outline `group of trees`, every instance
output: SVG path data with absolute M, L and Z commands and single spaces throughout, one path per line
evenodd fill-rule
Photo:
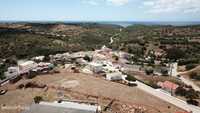
M 128 75 L 127 74 L 126 80 L 131 81 L 136 81 L 137 80 L 134 76 Z
M 36 96 L 34 97 L 34 101 L 37 105 L 38 104 L 42 101 L 43 101 L 43 97 L 41 96 Z
M 196 67 L 198 65 L 194 64 L 186 64 L 186 70 L 190 70 Z
M 48 35 L 41 35 L 36 33 L 21 31 L 13 29 L 12 30 L 8 29 L 4 29 L 0 28 L 0 49 L 1 53 L 0 54 L 0 58 L 6 58 L 13 55 L 20 59 L 33 57 L 33 56 L 53 54 L 67 52 L 73 52 L 85 50 L 91 50 L 99 48 L 103 45 L 109 44 L 110 38 L 119 27 L 118 26 L 106 25 L 99 26 L 93 27 L 88 27 L 86 31 L 80 25 L 75 32 L 80 32 L 80 35 L 72 34 L 65 32 L 69 34 L 64 34 L 68 37 L 67 38 L 50 36 Z M 46 28 L 48 33 L 52 33 L 51 28 L 48 24 L 37 24 L 36 27 L 33 23 L 34 29 L 42 30 Z M 62 42 L 60 43 L 55 43 L 57 42 Z M 90 25 L 93 26 L 93 24 Z M 57 25 L 52 25 L 55 26 Z
M 154 72 L 153 68 L 147 68 L 146 70 L 145 68 L 145 73 L 148 75 L 154 74 L 152 73 Z
M 197 107 L 199 103 L 194 99 L 199 99 L 199 92 L 198 92 L 191 88 L 187 89 L 183 87 L 178 87 L 175 92 L 176 95 L 182 96 L 186 98 L 188 103 L 190 104 L 197 105 Z
M 5 79 L 5 74 L 4 76 L 5 69 L 0 69 L 0 80 Z M 0 68 L 1 68 L 1 67 L 0 66 Z
M 186 54 L 182 49 L 178 48 L 169 48 L 171 49 L 167 49 L 166 52 L 167 53 L 166 58 L 171 59 L 169 60 L 175 61 L 180 59 L 184 57 Z
M 17 65 L 17 62 L 16 57 L 10 57 L 6 59 L 4 60 L 6 61 L 1 62 L 0 65 L 0 78 L 1 80 L 6 78 L 4 74 L 7 70 L 8 67 L 10 66 Z
M 83 59 L 89 62 L 93 61 L 92 60 L 92 58 L 87 55 L 85 55 Z
M 196 72 L 192 72 L 189 76 L 191 77 L 189 78 L 196 80 L 200 80 L 200 74 Z

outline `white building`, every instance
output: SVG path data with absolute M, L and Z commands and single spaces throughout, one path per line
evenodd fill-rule
M 91 68 L 87 65 L 88 66 L 85 66 L 82 70 L 83 73 L 88 74 L 93 74 L 93 71 L 89 69 Z
M 45 57 L 46 56 L 36 56 L 38 57 L 33 57 L 32 60 L 43 61 Z
M 7 73 L 6 71 L 4 74 L 5 76 L 9 78 L 10 77 L 16 76 L 19 75 L 19 67 L 8 67 Z
M 114 81 L 121 80 L 126 80 L 124 79 L 128 76 L 126 75 L 125 75 L 120 72 L 115 72 L 111 73 L 107 73 L 106 76 L 106 80 Z
M 107 61 L 103 61 L 103 66 L 104 64 L 103 68 L 105 72 L 115 72 L 120 70 L 118 68 L 117 70 L 117 65 L 114 66 L 112 63 L 113 62 Z
M 171 76 L 175 76 L 176 77 L 178 73 L 177 71 L 178 67 L 178 63 L 176 62 L 174 63 L 170 63 L 169 66 L 169 73 L 167 73 Z
M 97 105 L 93 105 L 82 103 L 74 102 L 70 102 L 66 101 L 58 102 L 57 101 L 52 103 L 48 102 L 41 102 L 38 104 L 32 104 L 30 107 L 30 109 L 27 109 L 21 113 L 100 113 L 101 111 L 101 107 Z
M 26 61 L 26 62 L 19 64 L 18 63 L 19 69 L 19 70 L 21 74 L 26 73 L 35 68 L 37 68 L 38 64 L 33 61 Z
M 88 64 L 89 68 L 92 72 L 97 73 L 101 71 L 103 71 L 103 67 L 102 64 L 94 62 L 92 62 Z
M 79 51 L 81 52 L 76 52 L 71 54 L 70 57 L 73 58 L 82 58 L 86 56 L 86 55 L 90 57 L 92 56 L 93 52 L 94 51 Z

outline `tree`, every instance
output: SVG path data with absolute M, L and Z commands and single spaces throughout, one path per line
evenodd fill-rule
M 6 78 L 4 75 L 4 72 L 0 70 L 0 80 L 2 80 Z
M 197 93 L 194 89 L 190 88 L 187 92 L 186 98 L 191 99 L 198 99 L 199 97 L 198 91 Z
M 197 106 L 199 105 L 199 102 L 195 100 L 191 99 L 189 99 L 188 98 L 187 103 L 190 104 Z
M 119 60 L 119 57 L 115 55 L 113 55 L 113 60 L 114 58 L 116 62 L 117 61 Z
M 0 65 L 0 80 L 1 80 L 6 78 L 4 74 L 4 73 L 6 70 L 6 66 L 4 65 Z
M 168 70 L 165 68 L 161 68 L 161 72 L 163 76 L 168 76 Z
M 50 60 L 50 59 L 49 55 L 45 55 L 44 59 L 42 60 L 45 62 L 49 62 Z
M 34 102 L 37 104 L 39 104 L 42 100 L 43 102 L 43 98 L 40 96 L 35 96 L 34 98 Z
M 194 64 L 186 64 L 186 70 L 190 70 L 196 67 L 196 65 Z
M 178 87 L 175 91 L 175 94 L 181 96 L 186 96 L 187 94 L 187 93 L 186 89 L 182 87 Z
M 182 49 L 176 48 L 171 48 L 166 51 L 167 53 L 166 58 L 167 58 L 174 61 L 175 59 L 175 61 L 179 59 L 184 57 L 186 54 Z
M 191 79 L 200 80 L 200 76 L 197 72 L 193 72 L 189 75 Z
M 85 55 L 83 59 L 89 62 L 92 61 L 92 57 L 91 59 L 88 55 Z
M 145 73 L 148 75 L 149 75 L 153 74 L 154 70 L 151 68 L 147 68 L 149 69 L 145 69 Z
M 126 80 L 131 81 L 136 81 L 137 80 L 134 76 L 128 75 L 127 74 Z
M 11 65 L 17 65 L 17 61 L 16 57 L 11 57 L 7 59 L 6 59 L 5 63 Z
M 176 95 L 182 96 L 190 100 L 197 99 L 199 98 L 199 93 L 193 89 L 191 88 L 188 90 L 187 90 L 183 87 L 178 87 L 175 92 Z

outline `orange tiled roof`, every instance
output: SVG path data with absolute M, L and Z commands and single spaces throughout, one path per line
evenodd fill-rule
M 174 90 L 180 86 L 176 84 L 169 81 L 166 81 L 162 83 L 161 87 L 164 88 L 170 89 Z

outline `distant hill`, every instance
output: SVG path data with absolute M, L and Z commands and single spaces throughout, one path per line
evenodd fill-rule
M 5 24 L 0 24 L 0 58 L 7 58 L 13 56 L 20 58 L 25 58 L 40 55 L 46 55 L 66 52 L 70 52 L 86 50 L 93 50 L 99 48 L 104 45 L 116 50 L 122 50 L 134 54 L 139 57 L 143 57 L 147 54 L 152 50 L 157 51 L 163 51 L 167 52 L 171 48 L 177 48 L 177 50 L 181 50 L 182 54 L 183 52 L 185 57 L 179 60 L 181 65 L 188 63 L 199 63 L 200 59 L 200 26 L 196 25 L 192 26 L 179 26 L 163 25 L 165 26 L 157 25 L 134 25 L 124 28 L 118 25 L 107 24 L 91 23 L 27 23 L 13 23 L 7 24 L 3 23 Z M 111 36 L 113 40 L 112 45 L 110 42 Z
M 120 27 L 118 26 L 109 25 L 89 24 L 61 24 L 63 23 L 55 24 L 32 23 L 28 23 L 26 24 L 21 24 L 20 26 L 15 24 L 6 24 L 0 25 L 0 52 L 1 50 L 0 57 L 2 58 L 6 58 L 14 55 L 18 58 L 23 58 L 30 57 L 38 55 L 43 55 L 54 54 L 62 52 L 69 52 L 85 50 L 91 50 L 96 48 L 100 48 L 103 45 L 109 44 L 110 38 L 114 33 L 118 31 Z

